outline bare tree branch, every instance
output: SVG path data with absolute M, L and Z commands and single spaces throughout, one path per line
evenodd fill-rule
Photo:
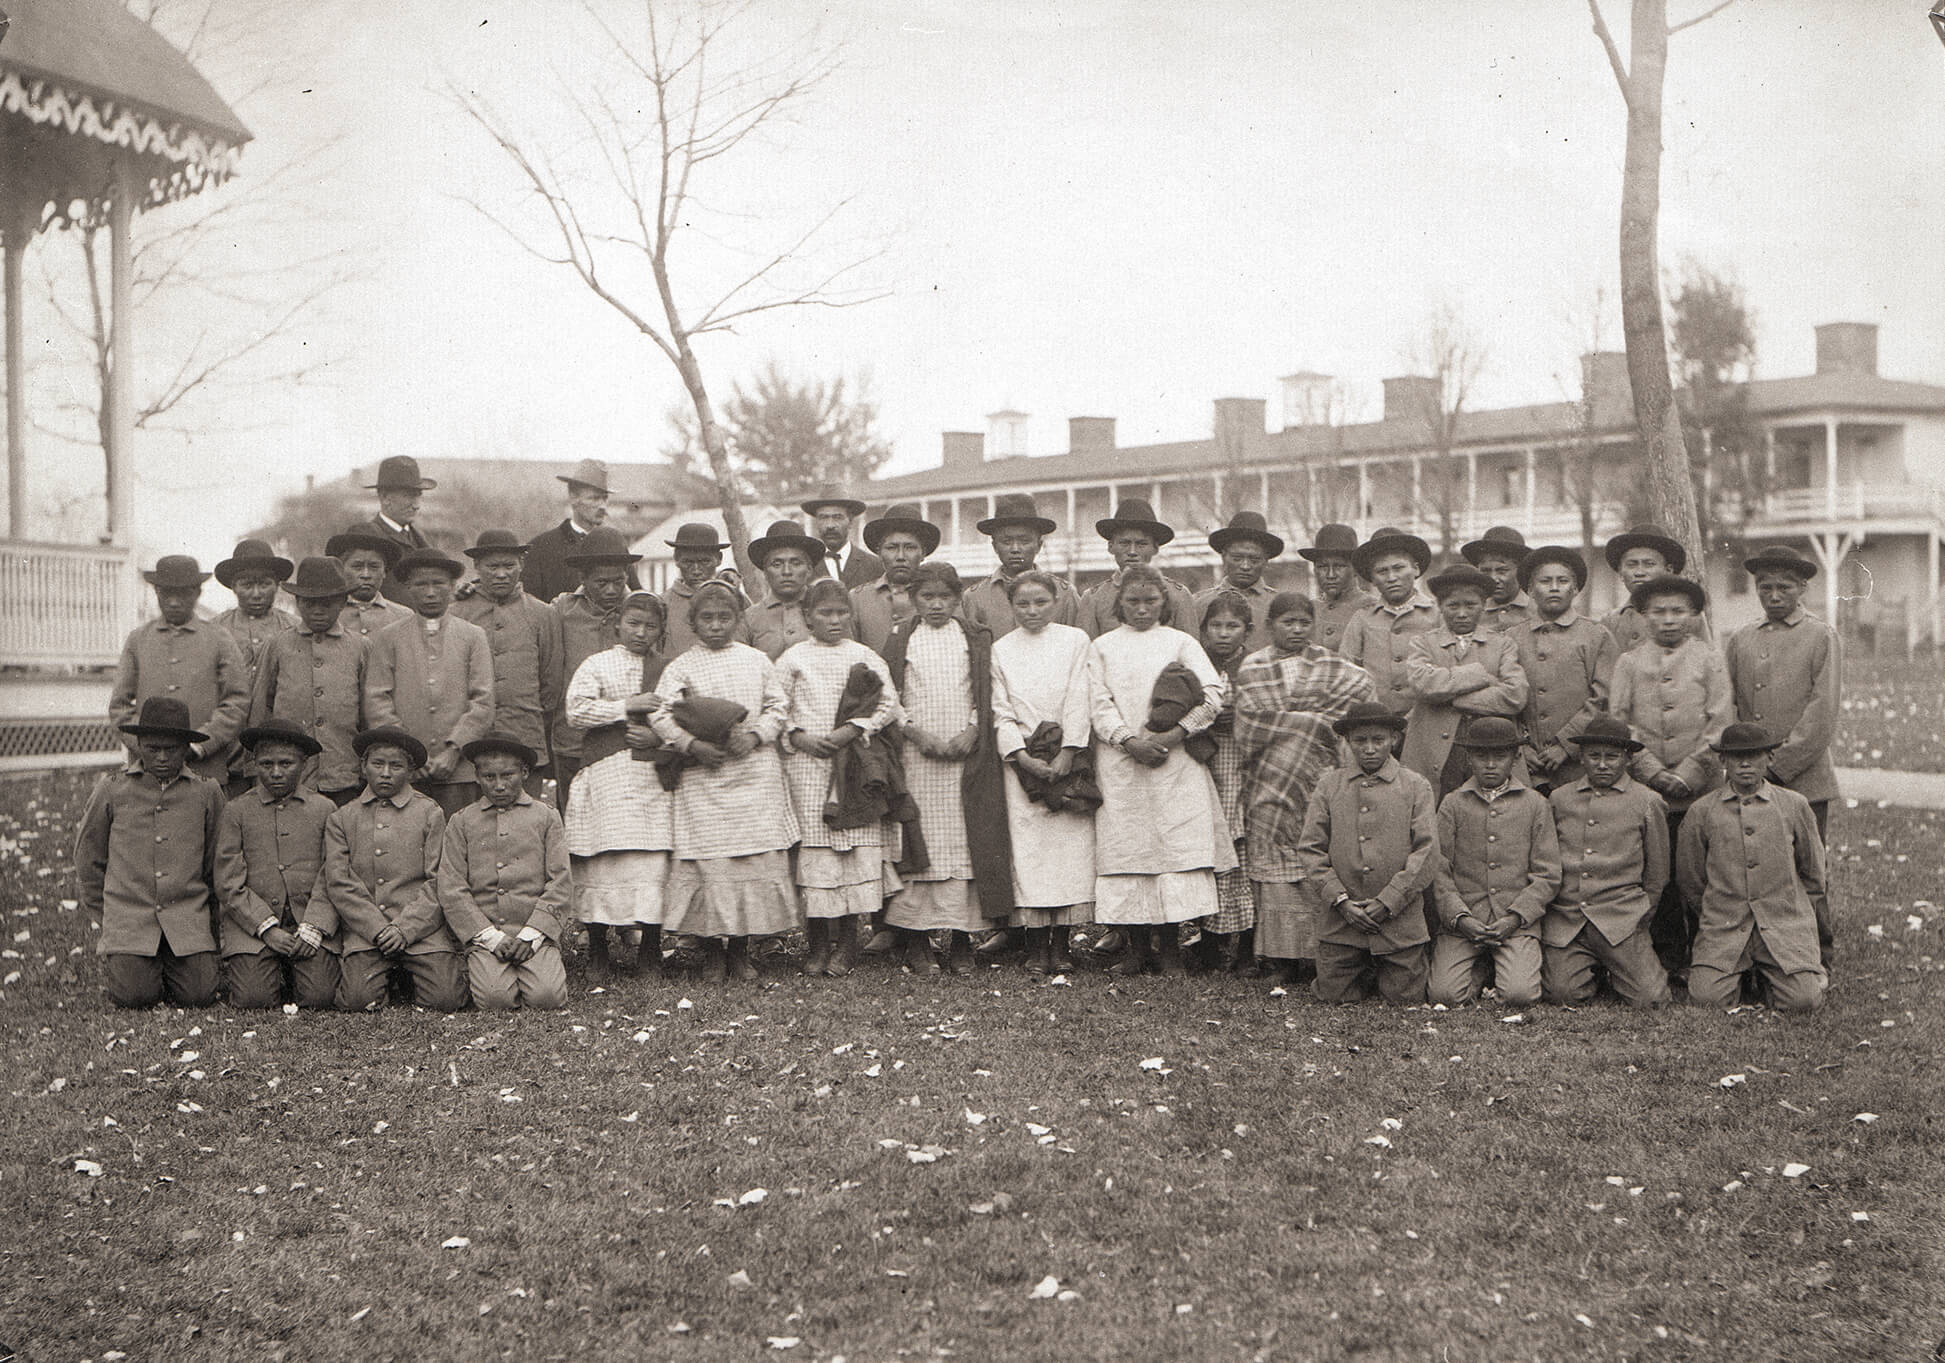
M 1672 36 L 1693 27 L 1717 15 L 1734 4 L 1737 0 L 1719 0 L 1719 2 L 1703 12 L 1687 20 L 1668 25 L 1667 33 Z
M 1629 74 L 1621 54 L 1599 8 L 1599 0 L 1586 0 L 1593 22 L 1594 30 L 1602 45 L 1624 101 L 1631 101 L 1631 86 Z

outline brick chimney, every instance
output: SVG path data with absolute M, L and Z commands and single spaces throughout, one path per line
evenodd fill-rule
M 1840 373 L 1877 375 L 1878 326 L 1870 323 L 1839 322 L 1815 326 L 1816 348 L 1816 370 L 1817 374 Z
M 1009 409 L 988 414 L 988 427 L 991 459 L 1003 459 L 1028 456 L 1027 435 L 1029 414 Z
M 1215 438 L 1220 442 L 1233 444 L 1239 448 L 1262 437 L 1266 432 L 1266 399 L 1230 397 L 1214 399 L 1212 424 Z
M 1116 445 L 1116 419 L 1112 417 L 1089 417 L 1082 416 L 1068 418 L 1070 452 L 1089 450 L 1113 450 Z
M 1610 406 L 1630 407 L 1632 402 L 1631 386 L 1626 353 L 1621 351 L 1595 351 L 1583 353 L 1580 358 L 1582 394 L 1591 394 L 1597 410 L 1603 410 Z
M 1409 375 L 1383 379 L 1383 420 L 1427 422 L 1439 410 L 1441 387 L 1438 378 L 1430 376 Z
M 962 432 L 948 431 L 942 433 L 942 466 L 948 468 L 974 467 L 984 462 L 984 434 L 977 432 Z

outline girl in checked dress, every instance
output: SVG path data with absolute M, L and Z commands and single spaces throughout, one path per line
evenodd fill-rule
M 1245 775 L 1234 727 L 1234 690 L 1253 622 L 1250 604 L 1240 593 L 1221 591 L 1203 607 L 1200 626 L 1203 648 L 1224 679 L 1222 709 L 1208 731 L 1215 744 L 1215 755 L 1209 765 L 1232 839 L 1240 845 L 1244 831 L 1242 798 Z M 1256 911 L 1247 872 L 1240 866 L 1217 876 L 1218 911 L 1213 919 L 1205 920 L 1203 964 L 1215 968 L 1228 967 L 1239 971 L 1252 964 Z

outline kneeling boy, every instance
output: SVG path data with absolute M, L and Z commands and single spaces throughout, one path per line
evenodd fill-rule
M 1373 986 L 1390 1003 L 1420 1003 L 1425 997 L 1427 928 L 1422 904 L 1436 854 L 1435 807 L 1431 783 L 1401 765 L 1392 750 L 1406 719 L 1378 703 L 1359 703 L 1332 726 L 1350 748 L 1356 767 L 1329 770 L 1312 791 L 1296 853 L 1318 907 L 1315 996 L 1325 1002 L 1355 1002 L 1369 997 Z
M 1631 756 L 1642 747 L 1621 719 L 1602 715 L 1565 740 L 1579 750 L 1570 760 L 1579 777 L 1555 788 L 1549 801 L 1560 841 L 1562 884 L 1542 923 L 1544 993 L 1549 1002 L 1578 1006 L 1594 998 L 1601 968 L 1618 996 L 1632 1007 L 1658 1008 L 1670 1000 L 1666 973 L 1655 953 L 1647 923 L 1671 875 L 1666 808 L 1659 795 L 1627 774 Z
M 566 1001 L 566 978 L 558 943 L 561 921 L 572 896 L 565 828 L 553 805 L 533 799 L 524 786 L 538 758 L 534 750 L 509 735 L 497 732 L 464 745 L 463 756 L 473 766 L 483 797 L 454 814 L 446 824 L 439 887 L 447 921 L 465 948 L 470 991 L 476 1007 L 501 1011 L 517 1007 L 562 1008 Z

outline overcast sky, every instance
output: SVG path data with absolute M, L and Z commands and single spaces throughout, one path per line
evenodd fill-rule
M 844 41 L 844 65 L 789 126 L 715 166 L 703 190 L 747 243 L 767 241 L 847 202 L 811 266 L 871 256 L 856 282 L 886 296 L 854 309 L 767 313 L 700 351 L 717 392 L 770 357 L 801 376 L 870 372 L 900 472 L 937 463 L 942 429 L 977 429 L 1001 406 L 1032 412 L 1031 451 L 1061 451 L 1070 414 L 1116 416 L 1122 444 L 1202 436 L 1216 396 L 1276 396 L 1276 377 L 1303 368 L 1342 376 L 1374 396 L 1434 304 L 1459 305 L 1490 348 L 1477 405 L 1556 399 L 1570 392 L 1596 290 L 1610 297 L 1607 345 L 1620 348 L 1615 257 L 1624 109 L 1580 0 L 1506 0 L 1469 4 L 1131 0 L 834 0 L 821 7 L 823 36 Z M 193 449 L 158 439 L 144 445 L 143 557 L 185 546 L 209 557 L 268 509 L 275 492 L 390 453 L 653 459 L 680 386 L 658 353 L 562 270 L 527 257 L 470 205 L 519 212 L 510 168 L 440 92 L 447 81 L 480 93 L 536 141 L 568 149 L 578 135 L 557 97 L 592 65 L 554 0 L 314 0 L 288 29 L 271 83 L 242 95 L 239 72 L 211 71 L 258 135 L 240 164 L 245 177 L 336 134 L 301 223 L 233 244 L 239 263 L 337 250 L 361 271 L 301 341 L 335 358 L 327 383 L 300 394 L 205 405 Z M 1691 253 L 1741 279 L 1759 316 L 1760 373 L 1807 373 L 1816 322 L 1879 321 L 1884 372 L 1945 383 L 1945 258 L 1935 247 L 1945 203 L 1936 147 L 1945 117 L 1945 57 L 1917 0 L 1747 0 L 1674 40 L 1668 80 L 1662 238 L 1665 264 Z M 798 0 L 757 0 L 758 33 L 791 44 L 813 8 Z M 37 471 L 71 458 L 77 486 L 91 477 L 87 458 L 37 449 Z M 1624 43 L 1627 4 L 1607 0 Z

